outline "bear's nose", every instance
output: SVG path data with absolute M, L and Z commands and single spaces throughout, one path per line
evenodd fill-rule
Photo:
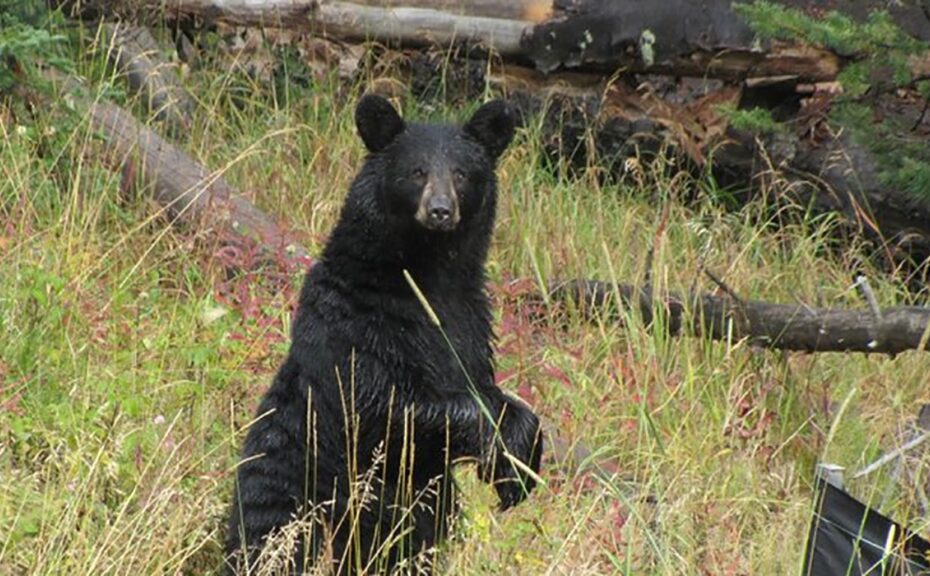
M 447 220 L 451 216 L 451 211 L 448 207 L 444 206 L 438 206 L 430 209 L 430 217 L 439 224 Z
M 427 211 L 430 221 L 434 224 L 439 225 L 444 224 L 451 218 L 453 208 L 451 199 L 445 195 L 436 195 L 429 199 Z

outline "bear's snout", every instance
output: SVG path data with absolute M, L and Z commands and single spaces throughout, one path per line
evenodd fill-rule
M 451 181 L 441 182 L 431 178 L 424 188 L 415 218 L 422 225 L 429 230 L 444 231 L 451 231 L 457 226 L 460 220 L 458 197 Z
M 430 201 L 427 207 L 428 224 L 436 228 L 441 228 L 449 226 L 452 222 L 452 201 L 446 196 L 434 196 Z

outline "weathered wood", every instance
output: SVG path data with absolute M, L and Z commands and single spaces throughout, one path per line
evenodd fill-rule
M 625 0 L 617 1 L 589 0 L 576 7 L 570 16 L 540 24 L 527 33 L 523 41 L 524 54 L 532 60 L 540 70 L 572 69 L 610 71 L 622 68 L 630 71 L 730 79 L 787 75 L 813 82 L 833 79 L 840 70 L 842 59 L 828 50 L 814 47 L 776 43 L 758 46 L 747 24 L 732 11 L 730 0 L 707 0 L 698 8 L 688 0 L 671 0 L 647 4 Z
M 388 3 L 383 0 L 362 0 L 355 2 L 317 0 L 161 0 L 169 16 L 193 16 L 245 26 L 278 26 L 311 30 L 338 39 L 376 41 L 407 46 L 446 45 L 464 41 L 482 44 L 507 59 L 534 62 L 540 70 L 548 72 L 563 67 L 611 73 L 619 68 L 629 71 L 733 79 L 787 75 L 810 83 L 835 79 L 843 60 L 827 49 L 771 42 L 761 50 L 747 26 L 729 8 L 729 0 L 712 0 L 704 10 L 696 10 L 684 0 L 657 4 L 646 10 L 640 2 L 588 2 L 570 10 L 553 13 L 548 1 L 523 0 L 509 8 L 492 0 L 414 0 Z M 645 30 L 655 37 L 649 59 L 642 50 Z M 541 18 L 553 14 L 557 16 L 537 24 Z M 681 13 L 689 13 L 689 19 L 681 19 Z
M 751 76 L 793 75 L 808 81 L 822 81 L 835 77 L 841 59 L 830 51 L 818 48 L 757 42 L 754 34 L 744 19 L 732 10 L 732 0 L 666 0 L 648 3 L 631 0 L 556 0 L 557 7 L 565 7 L 564 17 L 550 20 L 535 27 L 524 40 L 525 55 L 531 58 L 540 70 L 549 71 L 561 68 L 590 69 L 612 71 L 620 67 L 637 72 L 671 73 L 726 78 L 744 78 Z M 930 24 L 920 7 L 874 0 L 853 0 L 849 2 L 813 2 L 809 0 L 781 0 L 774 3 L 807 10 L 813 15 L 834 9 L 858 20 L 865 20 L 872 10 L 887 10 L 894 21 L 918 38 L 930 37 Z
M 719 340 L 746 340 L 749 345 L 767 348 L 813 352 L 857 352 L 894 354 L 909 350 L 926 351 L 930 328 L 930 308 L 916 307 L 897 307 L 881 309 L 881 317 L 874 316 L 871 311 L 814 308 L 803 305 L 777 304 L 758 301 L 735 301 L 732 297 L 698 294 L 687 298 L 671 293 L 660 298 L 641 288 L 590 280 L 576 280 L 553 285 L 550 294 L 552 299 L 572 302 L 585 309 L 609 310 L 619 296 L 621 307 L 637 310 L 647 325 L 654 325 L 655 310 L 661 310 L 665 316 L 663 324 L 673 336 L 688 334 Z
M 355 5 L 347 2 L 321 2 L 313 15 L 314 25 L 326 35 L 352 40 L 376 40 L 381 42 L 415 46 L 432 45 L 447 46 L 456 42 L 472 42 L 491 48 L 502 56 L 518 56 L 521 52 L 520 42 L 524 31 L 531 25 L 522 21 L 482 17 L 460 16 L 432 9 L 399 7 L 386 9 Z
M 279 26 L 310 30 L 324 35 L 347 40 L 370 40 L 408 46 L 438 45 L 447 46 L 456 42 L 478 43 L 494 50 L 503 56 L 515 56 L 521 53 L 520 43 L 523 33 L 531 24 L 525 21 L 460 15 L 428 8 L 402 7 L 386 8 L 323 0 L 167 0 L 165 7 L 169 14 L 198 16 L 208 20 L 216 20 L 238 25 L 255 26 Z
M 175 17 L 184 16 L 196 16 L 208 21 L 221 21 L 232 25 L 253 26 L 293 27 L 301 29 L 308 28 L 316 0 L 157 0 L 146 3 L 153 9 L 163 9 L 167 15 Z
M 256 242 L 266 254 L 309 261 L 309 253 L 284 230 L 246 198 L 242 196 L 226 181 L 221 172 L 208 170 L 184 152 L 135 119 L 131 113 L 104 100 L 93 100 L 81 96 L 75 88 L 76 81 L 48 70 L 48 78 L 55 82 L 81 112 L 86 114 L 91 128 L 103 136 L 110 160 L 117 168 L 132 167 L 130 171 L 138 176 L 146 190 L 151 190 L 152 198 L 165 209 L 172 221 L 183 221 L 216 231 L 221 237 L 245 239 Z
M 115 24 L 104 23 L 100 29 L 108 46 L 108 58 L 117 71 L 125 76 L 131 92 L 140 96 L 144 105 L 153 114 L 156 121 L 164 124 L 171 135 L 177 137 L 184 135 L 191 128 L 194 102 L 188 93 L 181 87 L 176 67 L 161 57 L 159 46 L 147 28 L 123 23 Z
M 354 0 L 355 4 L 385 8 L 396 8 L 399 4 L 411 8 L 425 8 L 463 15 L 516 20 L 521 20 L 531 22 L 541 22 L 553 15 L 553 0 L 403 0 L 399 2 L 395 0 Z

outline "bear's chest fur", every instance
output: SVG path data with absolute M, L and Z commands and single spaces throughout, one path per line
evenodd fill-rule
M 421 292 L 441 325 L 436 326 L 424 305 L 410 289 L 402 296 L 369 290 L 339 282 L 322 264 L 309 275 L 295 325 L 294 356 L 314 359 L 313 364 L 319 366 L 346 366 L 350 371 L 353 362 L 373 362 L 390 381 L 355 382 L 355 389 L 360 395 L 386 393 L 385 384 L 395 394 L 402 394 L 405 400 L 431 401 L 449 394 L 469 390 L 477 380 L 486 380 L 493 371 L 491 315 L 487 299 L 482 289 L 466 289 L 448 282 L 440 282 L 427 286 Z

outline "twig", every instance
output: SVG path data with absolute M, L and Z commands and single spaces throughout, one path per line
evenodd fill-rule
M 670 202 L 666 201 L 663 206 L 662 212 L 660 216 L 658 225 L 653 236 L 653 241 L 646 255 L 645 264 L 645 272 L 644 285 L 648 286 L 651 282 L 652 276 L 652 269 L 655 251 L 663 236 L 666 228 L 670 213 Z
M 918 83 L 930 80 L 930 74 L 920 74 L 908 81 L 900 84 L 893 83 L 882 86 L 872 85 L 861 95 L 852 99 L 856 102 L 861 102 L 877 98 L 882 95 L 892 93 L 901 90 L 915 89 Z
M 711 280 L 716 285 L 735 301 L 740 304 L 741 307 L 745 307 L 745 301 L 721 279 L 709 270 L 704 267 L 704 272 Z
M 902 455 L 903 453 L 920 445 L 930 437 L 930 432 L 924 432 L 898 448 L 886 454 L 854 475 L 852 479 L 857 479 L 865 476 L 871 473 Z
M 930 106 L 930 92 L 924 100 L 924 103 L 921 112 L 918 117 L 914 124 L 910 130 L 911 132 L 916 131 L 923 121 Z
M 873 316 L 877 320 L 881 320 L 882 316 L 882 313 L 875 295 L 866 276 L 862 275 L 858 275 L 854 284 L 868 304 Z

